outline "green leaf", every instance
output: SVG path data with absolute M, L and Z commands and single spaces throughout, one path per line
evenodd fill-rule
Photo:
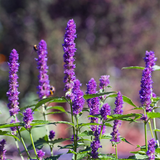
M 64 154 L 60 154 L 56 155 L 45 158 L 45 160 L 58 160 L 61 155 L 62 155 Z
M 135 154 L 135 158 L 139 160 L 142 160 L 140 159 L 144 160 L 148 158 L 148 156 L 139 154 Z
M 108 134 L 103 134 L 105 135 L 102 135 L 101 139 L 111 139 L 112 137 L 112 136 Z
M 113 127 L 111 124 L 106 122 L 104 125 L 108 127 Z
M 137 107 L 132 101 L 129 97 L 123 95 L 122 97 L 124 102 L 125 102 L 135 107 Z M 117 97 L 117 94 L 113 94 L 111 95 L 110 95 L 106 98 L 108 98 L 111 97 L 109 98 L 116 97 Z
M 83 96 L 85 100 L 93 98 L 98 97 L 105 95 L 112 94 L 113 93 L 117 93 L 114 91 L 110 91 L 112 92 L 105 92 L 94 94 L 87 94 Z
M 74 151 L 69 149 L 67 153 L 78 154 Z
M 73 144 L 68 144 L 70 145 L 61 146 L 57 146 L 61 149 L 73 149 Z
M 31 124 L 29 125 L 33 126 L 46 125 L 47 123 L 47 125 L 51 124 L 55 124 L 55 122 L 53 122 L 42 120 L 33 120 Z
M 66 121 L 56 121 L 58 122 L 54 122 L 54 124 L 67 124 L 73 126 L 74 126 L 74 124 L 70 122 Z
M 131 145 L 134 145 L 132 144 L 124 138 L 122 136 L 121 139 L 122 141 L 127 143 Z
M 156 65 L 153 66 L 154 71 L 159 70 L 160 70 L 160 66 Z
M 58 98 L 56 97 L 51 97 L 43 99 L 38 102 L 33 110 L 33 111 L 40 107 L 44 104 L 54 102 L 59 103 L 63 103 L 67 102 L 65 98 L 65 97 Z
M 103 124 L 95 123 L 82 123 L 77 126 L 81 127 L 84 126 L 97 125 L 98 125 L 98 126 Z
M 126 96 L 121 96 L 123 97 L 123 101 L 135 107 L 137 107 L 132 101 L 131 99 Z
M 12 135 L 10 131 L 4 131 L 0 130 L 0 135 L 9 136 L 14 138 L 20 141 L 18 137 L 14 135 Z
M 48 108 L 51 109 L 59 110 L 61 112 L 56 111 L 54 112 L 50 112 L 45 115 L 51 114 L 60 113 L 64 113 L 64 111 L 67 115 L 68 114 L 62 106 L 56 106 Z M 47 108 L 47 110 L 48 110 L 48 109 Z
M 56 139 L 48 142 L 54 144 L 62 142 L 69 140 L 71 139 L 69 138 L 60 138 Z
M 8 124 L 0 124 L 0 128 L 8 128 L 13 127 L 24 126 L 24 123 L 10 123 Z
M 87 130 L 83 132 L 78 135 L 78 137 L 91 136 L 93 136 L 93 131 L 87 131 Z
M 31 108 L 37 105 L 35 104 L 31 104 L 33 105 L 30 105 L 20 108 L 20 111 L 22 111 L 28 108 Z
M 146 67 L 136 66 L 130 66 L 128 67 L 124 67 L 121 69 L 140 69 L 142 70 Z
M 147 117 L 151 119 L 156 118 L 160 118 L 160 113 L 156 112 L 148 112 L 147 115 Z

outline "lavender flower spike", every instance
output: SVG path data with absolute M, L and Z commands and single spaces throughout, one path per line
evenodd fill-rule
M 49 96 L 50 85 L 49 82 L 49 77 L 47 73 L 48 72 L 47 59 L 48 61 L 47 56 L 47 45 L 45 41 L 43 40 L 41 40 L 38 46 L 38 52 L 37 50 L 38 56 L 38 58 L 36 59 L 38 67 L 37 67 L 39 70 L 39 74 L 38 78 L 39 78 L 38 94 L 40 99 L 44 98 L 45 97 Z
M 155 61 L 158 59 L 155 57 L 155 55 L 153 51 L 148 52 L 147 50 L 145 56 L 144 60 L 146 64 L 146 68 L 149 68 L 152 72 L 153 70 L 153 66 L 155 65 Z
M 85 103 L 85 101 L 83 97 L 84 94 L 83 91 L 82 92 L 80 88 L 81 84 L 80 82 L 77 78 L 75 81 L 74 79 L 74 86 L 72 90 L 72 92 L 75 96 L 74 95 L 74 99 L 72 103 L 73 114 L 76 115 L 74 114 L 78 114 L 82 111 L 84 103 Z
M 12 116 L 18 113 L 19 109 L 19 105 L 18 98 L 19 100 L 18 96 L 20 92 L 18 92 L 18 80 L 17 82 L 18 76 L 17 74 L 19 66 L 18 60 L 19 58 L 17 51 L 14 49 L 13 49 L 10 55 L 9 60 L 9 64 L 8 62 L 9 68 L 9 91 L 7 93 L 8 99 L 9 101 L 8 106 L 11 117 Z
M 155 142 L 154 138 L 148 141 L 148 150 L 146 154 L 148 155 L 149 159 L 150 160 L 155 160 L 155 152 L 156 140 Z
M 109 104 L 105 103 L 107 104 L 104 104 L 100 110 L 100 113 L 103 120 L 106 120 L 107 119 L 107 115 L 110 115 L 111 113 L 111 106 L 110 108 Z
M 100 114 L 99 113 L 100 102 L 98 97 L 94 97 L 96 98 L 92 98 L 87 100 L 88 106 L 90 110 L 90 115 Z M 93 79 L 95 78 L 91 78 L 87 85 L 87 90 L 86 94 L 92 94 L 96 93 L 96 86 L 97 88 L 96 81 Z M 91 123 L 98 123 L 98 118 L 93 117 L 89 118 L 91 119 Z M 97 128 L 97 126 L 92 125 L 91 128 L 92 131 L 95 131 Z
M 141 90 L 139 91 L 140 99 L 142 106 L 145 106 L 146 107 L 146 111 L 149 112 L 153 111 L 152 110 L 152 107 L 150 106 L 151 102 L 152 86 L 152 82 L 153 84 L 151 77 L 151 70 L 149 68 L 145 68 L 143 71 L 142 75 L 141 84 Z
M 39 160 L 43 160 L 42 159 L 44 156 L 45 154 L 46 153 L 41 150 L 39 150 L 38 152 L 37 150 L 37 155 L 39 159 Z
M 64 38 L 64 44 L 61 46 L 63 46 L 64 54 L 63 56 L 64 60 L 64 73 L 65 75 L 64 80 L 65 86 L 64 90 L 67 91 L 66 97 L 72 100 L 75 98 L 71 92 L 74 84 L 73 82 L 76 78 L 74 70 L 75 68 L 74 60 L 75 61 L 74 57 L 76 50 L 74 41 L 76 37 L 76 25 L 73 19 L 70 19 L 67 24 L 66 31 Z
M 4 146 L 6 143 L 5 139 L 2 139 L 0 142 L 0 160 L 6 160 L 5 154 L 6 150 L 5 151 Z
M 23 120 L 25 124 L 25 128 L 27 128 L 27 129 L 32 127 L 30 126 L 32 125 L 30 125 L 33 119 L 33 114 L 35 113 L 33 113 L 31 108 L 28 108 L 24 111 L 26 112 L 23 112 L 24 117 Z
M 113 132 L 111 133 L 112 137 L 111 141 L 114 145 L 114 143 L 119 143 L 120 141 L 120 135 L 118 131 L 119 126 L 120 128 L 121 122 L 120 120 L 116 120 L 114 121 Z M 122 114 L 123 112 L 122 107 L 123 109 L 123 101 L 121 92 L 118 92 L 115 103 L 116 106 L 114 110 L 114 114 Z
M 51 130 L 49 135 L 49 139 L 52 140 L 55 136 L 55 132 L 52 130 Z
M 100 81 L 99 88 L 101 89 L 105 89 L 103 88 L 107 87 L 110 82 L 109 81 L 109 77 L 111 76 L 107 75 L 102 75 L 100 79 L 98 80 Z

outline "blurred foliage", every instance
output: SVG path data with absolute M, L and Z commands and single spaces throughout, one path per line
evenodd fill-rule
M 83 91 L 87 90 L 85 85 L 91 77 L 94 77 L 98 83 L 99 77 L 104 74 L 110 74 L 111 85 L 114 90 L 121 90 L 121 92 L 129 97 L 133 98 L 134 101 L 139 101 L 139 97 L 138 93 L 140 89 L 141 70 L 121 70 L 122 67 L 137 65 L 135 66 L 144 66 L 143 58 L 146 50 L 153 50 L 158 58 L 157 65 L 160 61 L 160 55 L 158 54 L 160 49 L 160 30 L 159 32 L 160 22 L 158 19 L 160 14 L 160 1 L 154 0 L 151 1 L 147 0 L 136 1 L 120 0 L 69 0 L 16 0 L 0 0 L 0 84 L 1 91 L 0 94 L 0 98 L 7 100 L 6 93 L 8 90 L 8 68 L 7 63 L 10 52 L 14 48 L 18 51 L 20 59 L 19 82 L 20 99 L 21 99 L 30 93 L 37 93 L 38 77 L 38 71 L 34 58 L 38 56 L 33 50 L 33 45 L 38 44 L 41 39 L 44 39 L 48 45 L 48 59 L 50 83 L 56 87 L 56 96 L 60 96 L 64 95 L 63 88 L 64 88 L 63 79 L 63 49 L 62 47 L 66 24 L 69 19 L 73 18 L 77 26 L 77 35 L 76 44 L 77 48 L 76 57 L 76 74 L 83 85 Z M 160 74 L 154 74 L 154 90 L 157 95 L 160 89 L 158 82 L 160 78 Z

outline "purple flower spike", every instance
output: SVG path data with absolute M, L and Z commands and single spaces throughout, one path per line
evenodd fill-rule
M 63 56 L 64 60 L 64 73 L 65 75 L 64 80 L 65 86 L 64 90 L 66 91 L 71 91 L 74 85 L 73 81 L 76 79 L 75 72 L 74 73 L 75 66 L 74 61 L 75 61 L 74 57 L 76 50 L 74 41 L 76 37 L 76 25 L 73 19 L 69 20 L 67 24 L 66 31 L 64 38 L 64 44 L 61 46 L 63 46 L 64 54 Z M 73 99 L 72 96 L 74 95 L 70 93 L 72 92 L 66 92 L 69 94 L 65 96 L 71 100 Z
M 75 81 L 74 79 L 74 86 L 72 92 L 75 96 L 74 97 L 73 104 L 72 102 L 73 113 L 74 115 L 78 114 L 82 111 L 84 103 L 85 103 L 85 101 L 83 97 L 84 94 L 83 91 L 82 92 L 80 88 L 81 84 L 80 82 L 77 78 Z
M 75 142 L 74 141 L 74 135 L 71 136 L 71 141 Z M 76 137 L 78 142 L 79 138 L 76 134 L 75 137 L 75 139 Z
M 45 154 L 46 153 L 41 150 L 39 150 L 38 152 L 37 150 L 37 155 L 40 160 L 42 160 L 43 156 L 44 157 Z
M 5 151 L 4 146 L 6 143 L 5 139 L 2 139 L 0 142 L 0 160 L 6 160 L 5 154 L 6 150 Z
M 143 71 L 142 75 L 141 84 L 141 90 L 139 91 L 140 99 L 142 106 L 145 106 L 146 107 L 146 111 L 149 112 L 153 111 L 152 110 L 152 107 L 150 106 L 151 102 L 152 84 L 153 82 L 152 83 L 151 74 L 151 70 L 149 68 L 145 68 Z
M 23 120 L 25 124 L 25 128 L 27 128 L 27 129 L 32 127 L 30 125 L 33 119 L 33 114 L 35 113 L 33 113 L 31 108 L 28 108 L 24 111 L 26 112 L 23 112 L 24 117 Z
M 148 141 L 148 150 L 146 154 L 148 155 L 149 159 L 150 160 L 155 160 L 155 154 L 156 140 L 155 142 L 154 138 Z
M 49 77 L 47 73 L 48 72 L 47 59 L 48 61 L 47 54 L 48 54 L 47 51 L 47 45 L 45 41 L 43 40 L 41 40 L 38 46 L 38 52 L 37 50 L 38 56 L 38 58 L 36 59 L 38 67 L 37 67 L 39 70 L 39 74 L 38 78 L 39 78 L 38 94 L 40 99 L 44 98 L 45 97 L 49 96 L 50 85 L 49 84 Z
M 153 70 L 153 66 L 155 65 L 155 61 L 158 59 L 155 57 L 155 55 L 153 51 L 148 52 L 147 50 L 146 53 L 144 60 L 146 64 L 146 68 L 149 68 L 152 72 Z
M 100 111 L 101 116 L 103 120 L 106 120 L 107 119 L 107 115 L 110 115 L 111 113 L 111 106 L 110 108 L 109 103 L 108 105 L 107 103 L 103 105 Z
M 98 158 L 98 149 L 102 147 L 100 144 L 100 142 L 99 138 L 100 132 L 98 128 L 94 133 L 94 139 L 91 143 L 91 149 L 92 149 L 91 154 L 92 158 L 95 158 L 93 159 Z
M 51 130 L 49 135 L 49 139 L 52 140 L 55 136 L 55 132 L 52 130 Z
M 17 82 L 18 76 L 17 74 L 19 66 L 18 60 L 19 58 L 17 51 L 14 49 L 13 49 L 10 55 L 9 60 L 9 64 L 8 62 L 9 68 L 9 91 L 7 93 L 8 99 L 9 101 L 8 106 L 11 117 L 12 116 L 17 114 L 19 110 L 19 106 L 17 105 L 19 105 L 18 98 L 19 100 L 18 96 L 20 92 L 18 92 L 18 80 Z
M 120 128 L 121 122 L 120 120 L 115 120 L 114 123 L 113 128 L 113 132 L 111 133 L 112 137 L 111 141 L 114 145 L 114 142 L 117 143 L 121 142 L 120 141 L 120 135 L 118 131 L 119 126 Z M 114 110 L 114 114 L 122 114 L 123 112 L 122 107 L 123 109 L 123 101 L 121 93 L 122 92 L 118 92 L 115 103 L 116 106 Z
M 99 110 L 100 102 L 98 97 L 94 97 L 96 98 L 92 98 L 87 100 L 88 106 L 90 110 L 90 115 L 92 115 L 99 114 Z M 95 82 L 94 78 L 91 78 L 87 85 L 87 90 L 86 94 L 95 94 L 97 92 L 96 89 L 97 85 L 96 84 L 96 80 Z M 91 119 L 91 123 L 98 123 L 98 118 L 93 117 L 89 118 Z M 92 131 L 95 131 L 97 128 L 97 126 L 92 125 L 91 128 Z
M 103 89 L 108 86 L 109 82 L 110 84 L 109 77 L 111 76 L 107 75 L 102 75 L 100 79 L 98 80 L 100 81 L 99 88 L 102 89 Z

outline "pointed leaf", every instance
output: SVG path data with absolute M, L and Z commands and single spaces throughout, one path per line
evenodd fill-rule
M 69 149 L 67 153 L 78 154 L 74 151 Z
M 19 141 L 20 141 L 18 137 L 14 135 L 12 135 L 10 131 L 4 131 L 0 130 L 0 135 L 9 136 L 14 138 L 18 140 Z
M 151 119 L 156 118 L 160 118 L 160 113 L 156 112 L 148 112 L 147 115 L 147 117 Z
M 89 99 L 102 96 L 105 95 L 112 94 L 113 93 L 117 93 L 114 91 L 110 92 L 105 92 L 94 94 L 87 94 L 83 96 L 85 100 L 86 98 L 86 100 Z
M 121 96 L 123 97 L 123 101 L 135 107 L 137 107 L 132 101 L 131 99 L 126 96 Z
M 137 66 L 131 66 L 127 67 L 123 67 L 122 69 L 139 69 L 143 70 L 144 68 L 145 67 Z
M 56 155 L 45 158 L 45 160 L 58 160 L 61 155 L 62 155 L 64 154 L 60 154 Z
M 81 133 L 77 136 L 80 137 L 89 136 L 93 136 L 93 131 L 85 131 Z
M 67 124 L 73 126 L 74 126 L 74 124 L 70 122 L 66 121 L 58 121 L 53 123 L 58 124 Z
M 9 124 L 5 123 L 7 124 L 0 124 L 0 128 L 8 128 L 13 127 L 24 126 L 24 123 L 7 123 Z
M 160 70 L 160 66 L 156 65 L 153 66 L 154 71 L 159 70 Z
M 44 125 L 55 124 L 55 122 L 53 122 L 42 120 L 33 120 L 31 124 L 29 125 L 34 126 Z

